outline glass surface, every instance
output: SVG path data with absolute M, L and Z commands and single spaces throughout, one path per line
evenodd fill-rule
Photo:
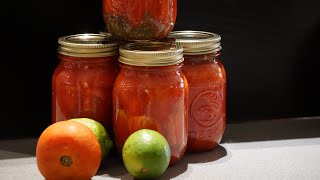
M 108 30 L 115 38 L 123 40 L 138 40 L 159 39 L 163 39 L 170 33 L 174 26 L 176 20 L 177 12 L 177 0 L 142 0 L 144 1 L 136 0 L 103 0 L 103 12 L 104 20 Z
M 191 152 L 203 152 L 215 148 L 220 142 L 224 132 L 226 124 L 226 74 L 223 66 L 219 59 L 220 57 L 220 51 L 216 54 L 194 55 L 185 55 L 184 65 L 182 69 L 188 81 L 189 87 L 189 103 L 188 108 L 189 118 L 188 143 L 187 150 Z
M 119 69 L 118 66 L 117 56 L 93 58 L 86 58 L 72 57 L 63 55 L 59 55 L 60 62 L 53 75 L 52 82 L 52 123 L 73 118 L 90 118 L 99 121 L 108 130 L 109 134 L 112 134 L 112 94 L 113 84 Z
M 113 94 L 114 116 L 113 121 L 116 143 L 119 151 L 121 152 L 123 145 L 130 134 L 141 129 L 152 129 L 161 133 L 168 140 L 171 150 L 171 158 L 170 165 L 174 164 L 177 160 L 181 158 L 186 149 L 187 141 L 187 127 L 188 129 L 187 110 L 188 86 L 185 77 L 181 71 L 181 65 L 176 65 L 157 67 L 142 67 L 126 65 L 121 65 L 121 70 L 115 82 Z

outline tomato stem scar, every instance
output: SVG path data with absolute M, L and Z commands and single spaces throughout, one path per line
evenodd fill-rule
M 72 165 L 72 158 L 69 156 L 61 156 L 60 158 L 60 162 L 63 166 L 67 166 L 68 167 Z

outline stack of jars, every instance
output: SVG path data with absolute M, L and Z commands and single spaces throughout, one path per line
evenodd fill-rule
M 90 118 L 101 122 L 113 138 L 120 153 L 126 140 L 132 133 L 141 129 L 152 129 L 161 133 L 168 140 L 171 150 L 171 165 L 177 162 L 187 150 L 191 152 L 202 152 L 215 148 L 221 140 L 226 124 L 226 76 L 224 68 L 220 61 L 221 49 L 220 38 L 218 34 L 200 31 L 179 31 L 171 32 L 175 23 L 177 8 L 177 0 L 126 1 L 122 0 L 103 0 L 103 12 L 105 23 L 109 33 L 95 34 L 80 34 L 62 37 L 58 39 L 59 47 L 58 51 L 60 62 L 53 75 L 52 84 L 52 122 L 56 122 L 73 118 Z

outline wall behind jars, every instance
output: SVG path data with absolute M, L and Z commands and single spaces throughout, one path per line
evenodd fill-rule
M 222 36 L 223 50 L 222 61 L 225 66 L 228 77 L 227 109 L 228 123 L 259 120 L 308 116 L 319 116 L 320 89 L 318 84 L 320 77 L 319 65 L 320 39 L 320 1 L 312 0 L 302 2 L 298 1 L 258 1 L 253 3 L 247 0 L 208 1 L 204 0 L 178 0 L 178 16 L 175 30 L 200 30 L 216 32 Z M 101 1 L 95 0 L 67 0 L 45 1 L 35 0 L 19 2 L 14 1 L 5 3 L 1 24 L 2 41 L 0 81 L 1 85 L 1 112 L 0 138 L 8 138 L 38 136 L 44 128 L 50 124 L 51 116 L 51 76 L 58 62 L 56 56 L 57 38 L 64 35 L 88 32 L 97 32 L 104 29 L 101 13 Z

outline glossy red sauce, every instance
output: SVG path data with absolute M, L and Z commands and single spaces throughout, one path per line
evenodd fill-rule
M 189 112 L 189 122 L 188 143 L 187 150 L 191 152 L 203 152 L 215 148 L 220 142 L 224 132 L 226 124 L 226 75 L 225 70 L 222 64 L 219 60 L 220 52 L 216 54 L 206 55 L 185 55 L 184 65 L 182 69 L 188 81 L 189 87 L 189 103 L 188 108 Z
M 73 118 L 90 118 L 98 121 L 112 134 L 112 91 L 115 78 L 118 73 L 118 62 L 116 56 L 95 58 L 86 58 L 72 57 L 63 55 L 59 55 L 60 62 L 53 75 L 52 82 L 52 123 Z
M 119 39 L 126 40 L 139 40 L 158 39 L 162 39 L 166 37 L 171 31 L 173 27 L 176 20 L 177 12 L 177 0 L 112 0 L 103 0 L 103 14 L 105 22 L 110 33 L 115 37 Z
M 182 157 L 186 149 L 187 141 L 187 133 L 188 123 L 186 109 L 188 105 L 187 101 L 188 95 L 188 86 L 185 77 L 180 70 L 180 65 L 167 66 L 163 67 L 141 67 L 125 65 L 121 65 L 121 70 L 115 82 L 113 94 L 114 114 L 113 124 L 114 128 L 116 144 L 120 152 L 128 136 L 134 132 L 141 129 L 152 129 L 161 133 L 168 140 L 171 150 L 171 159 L 170 164 L 173 164 Z

